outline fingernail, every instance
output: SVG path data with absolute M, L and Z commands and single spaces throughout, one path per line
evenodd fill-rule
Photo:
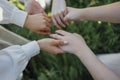
M 64 41 L 65 46 L 67 43 L 68 45 L 68 41 Z

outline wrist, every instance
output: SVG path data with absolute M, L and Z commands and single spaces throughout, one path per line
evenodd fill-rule
M 90 11 L 89 8 L 85 8 L 81 10 L 82 12 L 82 16 L 83 20 L 89 20 Z
M 42 45 L 43 47 L 43 43 L 42 40 L 38 40 L 37 42 L 41 50 L 44 50 L 41 48 L 43 48 Z
M 89 47 L 85 44 L 86 45 L 79 46 L 74 53 L 76 56 L 80 56 L 88 52 L 89 51 Z
M 82 21 L 86 20 L 86 10 L 84 9 L 78 9 L 78 12 L 80 16 L 80 21 Z
M 24 26 L 25 28 L 29 28 L 28 27 L 30 24 L 30 15 L 27 15 Z

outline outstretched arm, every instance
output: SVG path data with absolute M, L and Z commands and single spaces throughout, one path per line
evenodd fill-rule
M 68 8 L 68 13 L 64 19 L 66 20 L 64 21 L 74 20 L 78 20 L 76 21 L 81 20 L 89 20 L 98 21 L 102 21 L 116 23 L 120 23 L 120 16 L 119 18 L 120 14 L 120 2 L 115 2 L 117 3 L 114 3 L 106 5 L 94 7 L 84 8 L 82 9 Z
M 74 34 L 64 31 L 60 30 L 56 32 L 58 34 L 54 34 L 50 36 L 56 39 L 59 39 L 64 41 L 68 41 L 68 45 L 60 46 L 61 48 L 62 49 L 67 52 L 72 53 L 78 57 L 86 67 L 94 79 L 95 80 L 120 80 L 120 77 L 118 76 L 113 72 L 106 67 L 95 55 L 86 44 L 83 38 L 81 38 L 83 37 L 75 33 Z

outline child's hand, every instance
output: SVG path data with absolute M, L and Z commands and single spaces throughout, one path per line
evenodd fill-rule
M 61 49 L 67 52 L 77 54 L 80 50 L 81 54 L 84 50 L 86 50 L 87 45 L 86 44 L 82 36 L 78 35 L 79 34 L 73 33 L 74 34 L 61 30 L 56 31 L 57 34 L 54 34 L 50 35 L 51 37 L 59 40 L 67 41 L 68 43 L 68 45 L 66 45 L 60 46 Z
M 66 4 L 65 0 L 53 0 L 52 7 L 52 18 L 53 22 L 55 25 L 56 27 L 57 25 L 57 28 L 61 29 L 61 26 L 64 27 L 66 26 L 66 23 L 64 21 L 64 17 L 67 13 Z
M 66 22 L 73 21 L 78 21 L 83 20 L 83 10 L 82 9 L 70 8 L 72 7 L 67 7 L 68 13 L 64 18 L 65 23 Z
M 27 18 L 24 26 L 32 31 L 37 33 L 40 34 L 49 34 L 50 32 L 51 21 L 50 18 L 43 13 L 39 13 L 39 14 L 30 15 L 29 14 Z
M 34 14 L 43 13 L 44 11 L 44 10 L 39 3 L 35 0 L 28 0 L 25 5 L 25 10 L 29 13 L 27 14 L 32 14 L 30 15 Z
M 38 43 L 40 47 L 40 49 L 48 52 L 56 54 L 60 53 L 64 53 L 64 51 L 59 48 L 59 46 L 64 44 L 64 42 L 60 40 L 50 39 L 51 38 L 48 38 L 44 39 L 38 40 Z

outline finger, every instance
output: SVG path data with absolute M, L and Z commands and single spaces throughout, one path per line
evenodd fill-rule
M 51 28 L 49 27 L 51 27 L 51 23 L 45 20 L 43 20 L 45 27 Z
M 50 23 L 51 21 L 52 20 L 46 17 L 44 17 L 44 20 Z
M 50 31 L 50 28 L 46 26 L 41 26 L 44 27 L 38 30 L 41 31 L 39 30 L 43 31 Z
M 50 32 L 48 31 L 38 31 L 37 34 L 44 34 L 42 35 L 50 34 Z
M 68 9 L 66 9 L 63 14 L 65 17 L 67 13 L 68 15 Z
M 57 17 L 59 16 L 55 17 L 56 22 L 59 27 L 63 26 L 62 25 L 62 23 L 59 17 Z
M 63 20 L 64 18 L 63 14 L 62 13 L 56 16 L 56 20 L 59 25 L 63 27 L 67 26 L 65 25 Z
M 64 45 L 67 45 L 68 43 L 68 41 L 64 41 Z
M 58 47 L 54 47 L 53 51 L 54 49 L 53 53 L 56 54 L 65 53 L 63 50 Z
M 50 33 L 51 29 L 46 30 L 48 29 L 43 29 L 45 30 L 41 30 L 41 31 Z
M 70 20 L 69 16 L 69 12 L 64 18 L 64 20 L 67 24 L 68 25 Z
M 54 43 L 53 44 L 57 46 L 64 45 L 64 41 L 60 40 L 54 40 Z
M 68 14 L 68 10 L 66 9 L 63 14 L 65 18 L 65 16 Z M 63 19 L 63 20 L 66 24 L 67 26 L 69 23 L 69 22 L 64 20 L 64 17 Z
M 68 43 L 68 41 L 59 40 L 58 45 L 61 46 L 69 44 Z
M 64 20 L 64 14 L 62 14 L 64 13 L 60 14 L 60 18 L 62 22 L 62 27 L 66 27 L 66 24 Z
M 48 16 L 44 11 L 43 16 L 48 17 Z
M 56 33 L 64 36 L 67 35 L 69 35 L 72 34 L 63 30 L 57 30 Z
M 52 20 L 53 22 L 58 29 L 62 29 L 61 28 L 57 23 L 54 16 L 53 15 Z
M 69 15 L 68 13 L 64 18 L 64 20 L 68 25 L 69 19 L 68 15 Z
M 50 34 L 50 38 L 51 37 L 55 39 L 62 40 L 63 38 L 63 36 L 56 34 Z
M 42 30 L 38 30 L 37 33 L 40 34 L 50 34 L 50 29 L 49 28 L 45 28 Z
M 49 29 L 51 26 L 51 24 L 47 22 L 45 22 L 46 25 Z
M 51 19 L 49 17 L 45 17 L 44 15 L 44 18 L 46 21 L 51 22 Z

